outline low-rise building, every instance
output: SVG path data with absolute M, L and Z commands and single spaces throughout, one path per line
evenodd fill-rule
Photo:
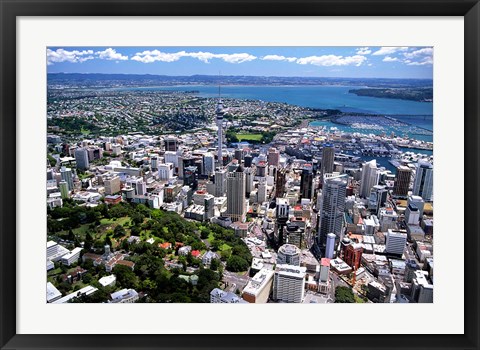
M 330 265 L 333 270 L 338 273 L 341 274 L 345 275 L 350 273 L 351 271 L 352 273 L 352 268 L 341 259 L 340 258 L 330 259 Z
M 77 291 L 71 293 L 59 299 L 52 303 L 59 304 L 66 303 L 73 299 L 77 298 L 81 296 L 88 296 L 98 291 L 98 289 L 94 287 L 90 286 L 87 286 Z
M 47 292 L 46 297 L 47 303 L 52 303 L 58 300 L 62 297 L 62 295 L 58 290 L 51 282 L 47 282 Z
M 69 266 L 74 263 L 78 262 L 82 248 L 80 247 L 76 247 L 69 253 L 63 256 L 62 255 L 61 262 L 63 264 Z
M 210 303 L 249 303 L 243 299 L 235 294 L 230 292 L 226 292 L 218 288 L 214 288 L 210 293 Z
M 274 272 L 271 270 L 265 269 L 261 269 L 248 283 L 244 289 L 242 293 L 242 298 L 250 303 L 267 303 L 272 287 Z
M 210 265 L 210 264 L 213 258 L 218 260 L 219 258 L 218 254 L 215 253 L 211 251 L 207 251 L 203 256 L 202 259 L 202 263 L 205 265 Z
M 116 276 L 114 275 L 108 275 L 110 276 L 105 276 L 99 279 L 98 281 L 103 287 L 114 286 L 116 282 Z
M 133 303 L 139 299 L 139 296 L 137 292 L 133 289 L 122 289 L 122 290 L 115 292 L 111 294 L 111 303 Z

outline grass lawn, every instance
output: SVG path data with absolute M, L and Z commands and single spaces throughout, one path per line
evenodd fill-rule
M 61 268 L 56 268 L 58 269 L 55 269 L 48 271 L 47 276 L 52 276 L 60 274 L 62 272 Z
M 232 247 L 225 243 L 219 247 L 219 250 L 222 251 L 231 250 L 232 248 Z
M 130 217 L 120 217 L 122 218 L 114 219 L 108 219 L 104 218 L 100 220 L 100 224 L 103 225 L 114 224 L 118 224 L 123 225 L 130 220 Z
M 212 243 L 215 238 L 214 237 L 214 233 L 212 232 L 210 232 L 207 239 L 210 244 Z
M 236 136 L 240 142 L 241 141 L 245 140 L 247 141 L 251 140 L 256 141 L 260 141 L 262 138 L 262 134 L 236 134 Z
M 72 229 L 72 231 L 76 237 L 78 235 L 80 240 L 84 240 L 86 235 L 87 229 L 88 231 L 89 224 L 85 224 L 75 229 Z M 58 235 L 61 236 L 65 236 L 65 238 L 68 234 L 68 231 L 60 231 Z
M 358 303 L 365 303 L 365 301 L 361 298 L 355 294 L 354 293 L 355 302 Z
M 82 127 L 81 129 L 81 133 L 84 135 L 89 135 L 91 132 L 90 131 L 85 129 Z

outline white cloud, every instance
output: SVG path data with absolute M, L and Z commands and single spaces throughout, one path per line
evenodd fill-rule
M 433 48 L 424 48 L 409 52 L 404 53 L 404 56 L 409 59 L 422 56 L 433 56 Z
M 82 62 L 89 60 L 94 59 L 93 50 L 86 50 L 80 51 L 76 50 L 70 51 L 62 49 L 52 50 L 47 48 L 47 65 L 51 65 L 54 63 L 65 62 L 65 61 L 73 63 Z
M 300 58 L 296 61 L 299 64 L 310 64 L 320 66 L 343 66 L 352 65 L 359 66 L 367 60 L 366 56 L 359 55 L 343 57 L 344 56 L 328 55 L 324 55 L 320 56 L 312 56 Z
M 267 55 L 261 58 L 263 59 L 262 60 L 282 61 L 294 62 L 298 59 L 295 57 L 288 57 L 277 55 Z
M 398 58 L 389 56 L 387 56 L 381 61 L 386 62 L 393 62 L 398 61 Z
M 369 49 L 369 47 L 362 47 L 364 48 L 359 48 L 356 52 L 357 55 L 368 55 L 372 53 L 372 50 Z
M 232 63 L 241 63 L 251 61 L 256 59 L 258 57 L 245 53 L 240 53 L 236 54 L 219 54 L 215 55 L 215 58 L 220 58 L 227 62 Z
M 388 55 L 393 54 L 400 51 L 407 51 L 408 49 L 408 47 L 381 47 L 381 48 L 373 53 L 373 55 Z
M 114 60 L 118 61 L 123 60 L 128 60 L 128 56 L 125 56 L 119 53 L 117 53 L 115 49 L 109 48 L 103 51 L 98 51 L 94 54 L 96 54 L 98 58 L 108 60 Z
M 433 63 L 433 58 L 429 56 L 428 56 L 426 57 L 425 57 L 419 61 L 415 61 L 407 60 L 403 61 L 408 65 L 432 65 Z
M 247 53 L 221 54 L 216 54 L 208 52 L 188 52 L 182 51 L 174 53 L 168 53 L 162 52 L 158 50 L 148 51 L 149 50 L 137 53 L 130 59 L 140 62 L 147 63 L 151 63 L 156 61 L 167 62 L 173 62 L 177 61 L 183 57 L 189 57 L 198 59 L 203 62 L 208 63 L 212 58 L 221 59 L 229 63 L 241 63 L 254 60 L 258 57 L 256 57 Z
M 151 63 L 156 61 L 167 62 L 173 62 L 177 61 L 182 57 L 186 55 L 185 51 L 174 53 L 165 53 L 158 50 L 148 50 L 141 52 L 137 53 L 131 58 L 132 60 L 144 63 Z

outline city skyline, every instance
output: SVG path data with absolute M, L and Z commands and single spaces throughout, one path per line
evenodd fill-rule
M 433 79 L 433 47 L 427 47 L 247 47 L 188 47 L 47 47 L 47 73 L 88 73 L 173 75 L 186 76 L 199 74 L 206 75 L 225 75 L 301 77 L 377 78 L 408 79 Z

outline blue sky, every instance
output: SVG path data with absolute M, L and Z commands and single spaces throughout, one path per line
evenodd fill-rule
M 433 78 L 433 48 L 429 47 L 48 47 L 47 52 L 47 67 L 49 73 L 63 72 L 68 73 L 106 73 L 177 75 L 193 75 L 197 74 L 216 75 L 279 76 L 290 76 L 372 78 Z

